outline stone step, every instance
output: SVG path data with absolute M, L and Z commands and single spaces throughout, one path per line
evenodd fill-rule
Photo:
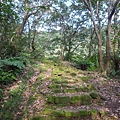
M 90 84 L 86 86 L 70 86 L 66 85 L 64 86 L 60 85 L 59 87 L 58 83 L 55 87 L 56 88 L 51 87 L 52 90 L 50 90 L 54 93 L 71 93 L 84 92 L 90 92 L 96 90 L 96 89 L 93 84 Z
M 101 119 L 105 116 L 107 115 L 107 111 L 103 110 L 91 109 L 90 110 L 84 109 L 77 109 L 75 108 L 71 110 L 69 109 L 55 109 L 45 108 L 40 114 L 40 116 L 38 116 L 40 120 L 95 120 L 99 118 L 100 119 L 101 117 Z
M 92 102 L 92 97 L 88 94 L 84 94 L 78 95 L 74 94 L 71 96 L 72 95 L 63 96 L 57 95 L 59 96 L 53 96 L 51 95 L 47 96 L 47 103 L 50 104 L 55 104 L 63 106 L 66 105 L 72 105 L 70 104 L 77 105 L 90 105 Z

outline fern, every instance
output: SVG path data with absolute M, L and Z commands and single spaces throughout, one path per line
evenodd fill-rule
M 12 58 L 7 59 L 3 60 L 0 60 L 0 84 L 6 84 L 11 83 L 16 80 L 19 73 L 20 73 L 21 69 L 25 68 L 25 63 L 26 63 L 25 59 L 24 59 L 21 57 L 14 57 Z
M 0 67 L 7 66 L 14 66 L 19 68 L 20 69 L 25 68 L 25 63 L 24 65 L 25 61 L 25 60 L 20 57 L 15 57 L 13 58 L 6 59 L 4 60 L 0 60 Z

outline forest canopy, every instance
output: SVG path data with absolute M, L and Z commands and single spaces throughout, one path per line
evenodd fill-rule
M 99 0 L 38 0 L 21 0 L 23 1 L 15 0 L 1 0 L 0 5 L 0 42 L 0 65 L 1 77 L 3 72 L 7 72 L 11 70 L 11 65 L 18 69 L 24 68 L 26 63 L 32 59 L 41 59 L 45 58 L 50 59 L 55 59 L 65 61 L 70 61 L 76 64 L 77 67 L 84 70 L 96 70 L 107 75 L 112 74 L 116 75 L 120 73 L 120 48 L 119 50 L 120 38 L 120 4 L 119 5 L 120 0 L 113 1 L 105 0 L 107 1 Z M 7 69 L 2 69 L 5 67 Z

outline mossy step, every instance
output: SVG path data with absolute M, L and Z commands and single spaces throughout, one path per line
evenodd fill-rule
M 95 86 L 93 84 L 89 84 L 85 86 L 84 85 L 80 87 L 76 87 L 78 93 L 79 92 L 81 91 L 86 92 L 90 92 L 96 90 Z
M 52 91 L 52 92 L 57 93 L 71 93 L 84 92 L 90 92 L 96 90 L 96 89 L 93 84 L 88 84 L 90 85 L 79 87 L 77 87 L 73 86 L 75 87 L 66 85 L 64 87 L 60 86 L 57 88 L 51 87 L 49 88 L 53 88 Z M 55 86 L 56 87 L 59 85 Z M 62 87 L 62 88 L 61 89 L 61 87 Z
M 59 109 L 54 110 L 49 108 L 45 108 L 43 112 L 41 112 L 41 115 L 51 115 L 59 117 L 72 117 L 70 116 L 76 117 L 81 116 L 85 116 L 89 115 L 90 112 L 86 110 L 82 109 L 84 110 L 57 110 Z
M 52 92 L 57 93 L 76 93 L 77 92 L 76 88 L 63 88 L 61 89 L 53 89 Z
M 66 85 L 69 81 L 68 80 L 64 80 L 60 79 L 61 80 L 51 80 L 55 83 L 58 84 L 62 84 L 66 83 Z
M 106 113 L 108 112 L 101 110 L 103 111 L 99 111 L 95 109 L 88 110 L 84 109 L 76 110 L 64 110 L 66 109 L 60 110 L 58 109 L 54 110 L 49 108 L 45 108 L 39 115 L 40 116 L 33 117 L 35 118 L 31 120 L 44 120 L 42 119 L 47 120 L 75 120 L 73 119 L 79 120 L 83 118 L 85 119 L 83 120 L 87 120 L 88 118 L 92 120 L 98 119 L 96 118 L 100 115 L 102 117 L 108 114 Z M 41 119 L 36 119 L 39 118 Z
M 50 85 L 49 84 L 48 88 L 53 89 L 58 88 L 62 88 L 60 87 L 64 88 L 68 86 L 69 85 L 65 83 L 63 84 L 56 84 L 54 83 Z
M 47 103 L 50 104 L 57 104 L 58 105 L 59 104 L 64 106 L 65 105 L 71 105 L 69 104 L 78 105 L 90 105 L 92 103 L 92 99 L 90 95 L 86 94 L 82 94 L 84 95 L 80 95 L 68 96 L 48 96 L 47 99 Z

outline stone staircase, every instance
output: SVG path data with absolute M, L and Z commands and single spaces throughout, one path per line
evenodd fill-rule
M 58 68 L 58 66 L 54 66 L 54 71 L 52 71 L 52 75 L 50 79 L 49 77 L 49 80 L 53 81 L 47 86 L 49 90 L 48 91 L 45 95 L 46 99 L 46 103 L 44 107 L 43 111 L 40 112 L 39 116 L 35 116 L 32 120 L 105 120 L 106 118 L 107 112 L 102 106 L 102 100 L 98 93 L 96 88 L 93 84 L 89 83 L 89 77 L 84 75 L 77 70 L 75 69 L 72 70 L 65 66 L 63 72 L 63 68 Z

